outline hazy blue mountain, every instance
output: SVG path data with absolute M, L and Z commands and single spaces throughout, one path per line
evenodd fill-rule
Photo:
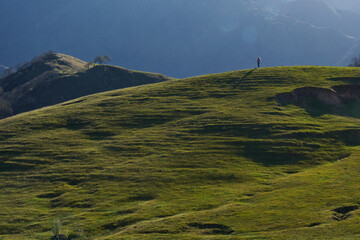
M 360 20 L 360 15 L 342 10 L 335 10 L 316 0 L 302 0 L 297 2 L 276 0 L 246 0 L 242 1 L 234 0 L 221 1 L 215 0 L 194 0 L 190 1 L 180 0 L 60 0 L 49 1 L 43 0 L 14 0 L 0 2 L 1 36 L 0 65 L 14 65 L 48 50 L 65 53 L 88 61 L 99 55 L 111 55 L 113 63 L 127 68 L 153 72 L 160 72 L 170 76 L 180 77 L 254 67 L 258 56 L 263 58 L 263 66 L 312 64 L 317 65 L 342 65 L 348 62 L 360 33 L 354 25 Z
M 356 0 L 326 0 L 326 3 L 335 8 L 360 13 L 360 1 Z
M 326 27 L 336 29 L 346 34 L 353 36 L 360 37 L 360 30 L 355 24 L 360 21 L 360 14 L 352 12 L 346 10 L 336 9 L 326 4 L 325 1 L 315 0 L 302 0 L 298 1 L 290 2 L 284 5 L 283 14 L 294 18 L 301 21 L 304 21 L 318 27 Z
M 0 66 L 0 76 L 2 76 L 5 72 L 8 67 L 1 65 Z

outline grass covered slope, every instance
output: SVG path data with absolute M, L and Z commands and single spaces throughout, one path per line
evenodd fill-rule
M 0 172 L 1 203 L 0 234 L 5 239 L 46 239 L 51 237 L 51 224 L 58 217 L 63 223 L 63 233 L 83 235 L 84 239 L 357 239 L 360 233 L 359 149 L 358 144 L 359 118 L 328 114 L 310 115 L 306 109 L 292 105 L 280 106 L 274 98 L 276 94 L 288 92 L 306 86 L 328 88 L 335 85 L 356 84 L 360 76 L 360 68 L 304 67 L 279 67 L 238 71 L 170 81 L 87 96 L 76 100 L 8 118 L 0 121 Z

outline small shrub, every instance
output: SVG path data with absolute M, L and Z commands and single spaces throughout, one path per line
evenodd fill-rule
M 110 62 L 112 60 L 111 57 L 106 55 L 101 55 L 103 56 L 98 56 L 94 58 L 93 63 L 97 63 L 102 64 L 108 62 Z
M 59 235 L 61 228 L 62 224 L 60 220 L 61 219 L 56 218 L 53 223 L 52 227 L 52 231 L 54 235 Z
M 360 67 L 360 55 L 357 57 L 352 58 L 351 63 L 347 66 L 352 67 Z
M 52 231 L 54 235 L 51 239 L 52 240 L 67 240 L 66 236 L 61 234 L 60 233 L 62 225 L 61 221 L 59 221 L 61 220 L 57 218 L 55 219 L 54 219 L 52 227 Z
M 68 240 L 66 236 L 62 234 L 58 234 L 60 235 L 56 235 L 51 238 L 51 240 Z

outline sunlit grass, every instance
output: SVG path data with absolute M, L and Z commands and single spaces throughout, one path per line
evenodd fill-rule
M 208 75 L 97 94 L 54 106 L 19 115 L 0 121 L 1 157 L 0 173 L 1 203 L 0 234 L 6 239 L 50 239 L 52 219 L 62 219 L 64 233 L 84 232 L 84 239 L 337 239 L 357 239 L 360 233 L 358 210 L 352 211 L 347 219 L 339 221 L 333 219 L 335 207 L 360 205 L 359 186 L 359 149 L 355 146 L 348 146 L 340 134 L 350 129 L 358 129 L 359 119 L 325 114 L 314 117 L 301 108 L 292 105 L 279 106 L 273 97 L 278 93 L 287 92 L 303 86 L 330 87 L 339 84 L 353 83 L 360 75 L 360 70 L 352 68 L 308 67 L 306 66 L 256 69 Z

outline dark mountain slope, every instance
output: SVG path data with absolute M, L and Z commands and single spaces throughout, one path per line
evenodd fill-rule
M 91 64 L 89 69 L 86 62 L 67 55 L 56 53 L 48 53 L 34 59 L 32 62 L 25 65 L 16 72 L 10 75 L 0 79 L 0 86 L 2 90 L 1 98 L 4 105 L 2 109 L 2 117 L 51 105 L 73 99 L 78 97 L 100 92 L 122 88 L 164 81 L 170 79 L 162 75 L 150 73 L 133 71 L 114 66 L 104 65 L 97 65 Z

